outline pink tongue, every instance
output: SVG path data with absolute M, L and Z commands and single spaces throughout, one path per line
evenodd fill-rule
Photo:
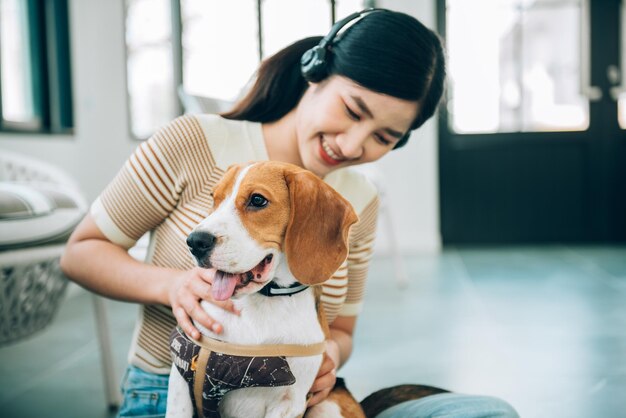
M 236 286 L 239 280 L 239 276 L 227 273 L 217 270 L 215 275 L 213 279 L 212 292 L 212 296 L 215 300 L 219 301 L 223 301 L 229 299 L 233 294 Z

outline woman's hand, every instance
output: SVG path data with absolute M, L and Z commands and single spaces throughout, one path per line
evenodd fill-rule
M 214 301 L 211 295 L 212 280 L 216 270 L 197 267 L 180 273 L 172 281 L 168 293 L 169 301 L 174 315 L 178 323 L 187 335 L 195 339 L 199 339 L 201 335 L 192 322 L 195 321 L 214 332 L 219 334 L 223 331 L 223 327 L 206 313 L 200 304 L 201 300 L 205 300 L 235 314 L 239 314 L 231 300 L 221 301 Z
M 329 394 L 335 385 L 336 379 L 336 371 L 337 367 L 340 363 L 340 353 L 338 343 L 331 339 L 328 338 L 323 360 L 316 378 L 309 392 L 311 396 L 308 401 L 307 406 L 310 407 L 323 401 Z

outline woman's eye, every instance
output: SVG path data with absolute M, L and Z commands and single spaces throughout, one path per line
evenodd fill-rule
M 383 145 L 387 146 L 391 144 L 391 141 L 390 141 L 383 136 L 379 134 L 375 134 L 376 140 Z
M 361 119 L 361 117 L 350 108 L 351 107 L 345 106 L 346 112 L 349 118 L 356 121 L 360 121 Z
M 254 208 L 257 209 L 263 208 L 268 205 L 268 200 L 263 196 L 259 194 L 253 194 L 250 198 L 248 205 L 248 207 Z

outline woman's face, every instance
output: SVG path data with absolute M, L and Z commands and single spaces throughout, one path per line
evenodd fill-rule
M 303 167 L 322 177 L 338 168 L 374 161 L 388 153 L 409 129 L 417 115 L 418 103 L 374 92 L 359 85 L 347 78 L 335 75 L 319 83 L 312 83 L 306 91 L 296 109 L 296 130 L 299 152 Z

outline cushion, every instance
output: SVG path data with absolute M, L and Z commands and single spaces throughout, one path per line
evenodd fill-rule
M 39 182 L 0 182 L 0 250 L 10 249 L 61 242 L 65 242 L 75 227 L 85 214 L 87 209 L 86 202 L 80 193 L 73 188 L 51 183 Z

